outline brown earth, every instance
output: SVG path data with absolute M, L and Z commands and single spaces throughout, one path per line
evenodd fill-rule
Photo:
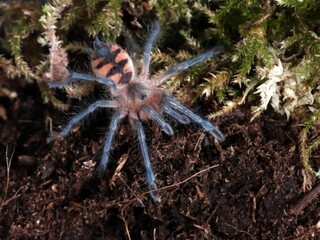
M 287 122 L 286 118 L 266 113 L 250 123 L 251 114 L 249 106 L 241 106 L 228 115 L 214 121 L 226 135 L 226 141 L 220 144 L 195 125 L 184 126 L 171 121 L 176 133 L 173 137 L 166 136 L 155 124 L 144 124 L 149 148 L 159 189 L 160 203 L 153 203 L 147 191 L 144 170 L 135 134 L 125 121 L 113 144 L 112 159 L 105 178 L 98 180 L 93 174 L 110 116 L 110 112 L 98 112 L 90 122 L 75 128 L 70 136 L 47 145 L 46 138 L 50 133 L 50 118 L 56 131 L 68 118 L 65 114 L 42 102 L 37 84 L 28 84 L 21 80 L 8 80 L 1 72 L 0 112 L 0 239 L 130 239 L 203 239 L 318 239 L 320 204 L 314 199 L 319 192 L 319 184 L 314 182 L 313 190 L 304 190 L 304 174 L 299 154 L 298 139 L 301 128 L 294 120 Z M 218 109 L 217 103 L 206 107 L 200 105 L 210 101 L 205 101 L 191 106 L 202 115 Z M 11 93 L 17 93 L 17 97 L 10 100 Z M 320 134 L 314 129 L 314 135 Z M 121 169 L 121 163 L 125 163 Z

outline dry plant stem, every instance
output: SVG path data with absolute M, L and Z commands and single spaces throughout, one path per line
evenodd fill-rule
M 3 200 L 0 203 L 0 213 L 2 209 L 2 208 L 7 205 L 10 201 L 20 196 L 18 194 L 21 189 L 21 186 L 11 198 L 7 199 L 7 195 L 9 187 L 10 181 L 10 171 L 13 155 L 15 150 L 13 150 L 10 157 L 8 157 L 8 145 L 6 148 L 6 166 L 7 164 L 6 170 L 7 176 L 6 180 L 6 184 L 4 192 Z
M 115 180 L 118 175 L 120 177 L 120 173 L 123 167 L 127 161 L 129 157 L 129 155 L 127 154 L 123 154 L 120 158 L 119 163 L 116 169 L 109 182 L 109 187 L 112 188 L 115 186 Z M 123 180 L 122 179 L 122 178 L 119 179 Z
M 309 155 L 307 151 L 307 144 L 308 134 L 308 130 L 307 128 L 303 128 L 301 132 L 299 137 L 300 143 L 300 157 L 302 161 L 303 167 L 305 170 L 306 180 L 307 180 L 305 185 L 308 190 L 311 189 L 311 181 L 312 173 L 314 173 L 309 161 Z
M 239 229 L 233 225 L 226 223 L 225 222 L 226 225 L 231 227 L 235 229 L 237 231 L 241 233 L 247 234 L 247 235 L 251 237 L 251 239 L 255 239 L 254 236 L 252 236 L 249 232 Z
M 14 149 L 10 157 L 8 157 L 8 146 L 6 146 L 6 167 L 7 165 L 6 170 L 6 176 L 7 174 L 6 180 L 6 184 L 4 192 L 3 201 L 2 201 L 0 206 L 2 206 L 3 203 L 6 199 L 9 186 L 10 180 L 10 171 L 12 159 L 14 153 Z
M 188 181 L 197 176 L 202 174 L 203 173 L 219 166 L 218 164 L 216 165 L 214 165 L 200 171 L 196 173 L 182 181 L 174 184 L 159 188 L 158 189 L 149 191 L 142 194 L 143 195 L 144 195 L 151 192 L 163 190 L 177 186 L 178 186 Z
M 123 179 L 120 174 L 117 174 L 117 175 L 122 182 L 129 190 L 138 201 L 144 208 L 145 206 L 142 201 L 137 195 L 127 184 Z
M 204 169 L 196 173 L 182 181 L 177 183 L 153 190 L 151 191 L 145 192 L 142 194 L 141 194 L 140 198 L 134 198 L 121 209 L 121 218 L 123 221 L 125 225 L 126 233 L 129 240 L 131 240 L 130 232 L 128 226 L 127 222 L 125 219 L 124 213 L 125 209 L 131 205 L 133 203 L 137 201 L 141 202 L 141 197 L 150 193 L 151 192 L 155 192 L 178 186 L 184 183 L 201 174 L 219 166 L 218 164 L 217 164 Z
M 297 203 L 291 210 L 292 213 L 297 215 L 301 214 L 301 213 L 306 206 L 320 194 L 320 184 L 314 188 L 305 196 Z

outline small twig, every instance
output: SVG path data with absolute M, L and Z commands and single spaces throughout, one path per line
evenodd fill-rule
M 194 151 L 196 151 L 198 147 L 199 147 L 203 140 L 205 136 L 205 133 L 201 133 L 201 135 L 200 135 L 196 144 L 194 148 Z M 200 151 L 200 148 L 199 149 Z
M 115 180 L 117 176 L 121 176 L 119 175 L 122 169 L 129 157 L 129 155 L 127 154 L 123 154 L 120 158 L 119 164 L 118 165 L 114 173 L 109 182 L 110 189 L 111 187 L 112 189 L 115 185 Z
M 308 178 L 306 173 L 304 169 L 302 169 L 301 173 L 303 178 L 302 191 L 305 192 L 306 192 L 307 188 L 308 190 L 308 184 L 309 186 L 308 182 Z
M 291 209 L 291 213 L 298 215 L 299 215 L 306 206 L 320 194 L 320 184 L 314 188 L 305 196 Z
M 49 131 L 50 136 L 53 135 L 53 127 L 51 126 L 53 126 L 52 122 L 52 118 L 51 117 L 47 117 L 46 120 L 46 127 Z
M 133 195 L 133 197 L 134 195 L 139 203 L 140 201 L 140 203 L 144 208 L 145 206 L 142 201 L 139 197 L 138 195 L 137 197 L 137 195 L 126 183 L 121 176 L 119 172 L 117 175 L 119 178 L 123 183 L 130 191 Z
M 252 201 L 253 201 L 252 218 L 254 223 L 256 223 L 256 206 L 257 206 L 256 202 L 256 198 L 257 197 L 253 196 Z
M 153 235 L 153 239 L 156 240 L 156 230 L 158 229 L 154 228 Z
M 236 227 L 230 224 L 226 223 L 225 222 L 226 225 L 231 227 L 235 229 L 237 231 L 241 233 L 247 234 L 247 235 L 251 237 L 251 239 L 256 239 L 253 237 L 254 236 L 249 233 L 249 232 L 239 229 Z
M 8 189 L 9 191 L 10 179 L 10 171 L 12 160 L 15 151 L 15 147 L 13 150 L 9 158 L 8 155 L 8 146 L 6 146 L 6 176 L 6 184 L 4 192 L 3 200 L 0 203 L 0 213 L 2 209 L 2 208 L 8 204 L 8 203 L 16 198 L 17 198 L 21 195 L 19 193 L 22 188 L 21 186 L 18 190 L 17 190 L 13 196 L 7 199 Z
M 125 218 L 124 214 L 124 210 L 136 200 L 137 199 L 135 199 L 131 201 L 127 204 L 121 209 L 121 219 L 123 220 L 125 227 L 126 234 L 128 238 L 128 240 L 131 240 L 131 237 L 130 232 L 128 226 L 128 224 Z
M 10 172 L 11 164 L 13 156 L 15 149 L 13 149 L 13 150 L 10 157 L 8 157 L 8 146 L 6 146 L 6 157 L 5 155 L 6 163 L 6 183 L 4 193 L 3 200 L 0 205 L 1 209 L 3 205 L 3 204 L 6 200 L 7 195 L 9 187 L 10 181 Z
M 177 183 L 171 184 L 173 185 L 164 186 L 164 187 L 153 190 L 151 190 L 142 194 L 143 195 L 144 195 L 151 192 L 155 192 L 163 190 L 177 186 L 178 186 L 188 181 L 197 176 L 202 174 L 203 173 L 219 166 L 218 164 L 216 165 L 214 165 L 200 171 L 196 173 L 182 181 Z
M 20 197 L 20 193 L 19 195 L 20 190 L 24 187 L 20 187 L 13 196 L 7 199 L 5 199 L 1 202 L 0 207 L 0 211 L 1 213 L 1 209 L 5 206 L 11 201 L 19 197 Z

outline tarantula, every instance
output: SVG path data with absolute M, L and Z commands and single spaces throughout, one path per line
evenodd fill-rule
M 115 135 L 119 127 L 120 121 L 127 116 L 132 126 L 137 132 L 140 148 L 146 171 L 146 179 L 154 201 L 160 201 L 154 192 L 157 188 L 155 181 L 155 177 L 147 148 L 144 130 L 141 122 L 150 119 L 155 121 L 167 135 L 173 135 L 173 130 L 170 125 L 166 122 L 162 116 L 164 113 L 172 117 L 182 124 L 187 124 L 191 121 L 199 125 L 219 141 L 224 141 L 224 135 L 213 125 L 179 103 L 163 89 L 159 87 L 171 77 L 209 58 L 218 55 L 224 49 L 220 46 L 215 47 L 209 51 L 190 60 L 181 63 L 169 69 L 159 76 L 150 76 L 149 70 L 151 50 L 155 40 L 159 32 L 159 22 L 152 23 L 152 28 L 143 53 L 142 66 L 138 74 L 134 61 L 136 59 L 130 57 L 127 52 L 117 45 L 103 42 L 97 38 L 94 43 L 90 53 L 92 69 L 95 75 L 81 73 L 75 72 L 71 72 L 68 78 L 62 82 L 56 82 L 50 83 L 50 87 L 63 87 L 76 81 L 95 81 L 109 88 L 112 98 L 111 100 L 100 100 L 93 103 L 84 110 L 72 118 L 64 128 L 58 135 L 49 137 L 47 140 L 49 142 L 58 138 L 67 136 L 73 126 L 98 108 L 112 108 L 115 110 L 106 136 L 100 163 L 96 171 L 100 177 L 104 174 L 106 168 L 109 161 L 110 149 Z

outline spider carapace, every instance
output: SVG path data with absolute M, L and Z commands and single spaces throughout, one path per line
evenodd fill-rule
M 60 136 L 67 136 L 73 126 L 98 108 L 113 108 L 115 111 L 110 123 L 109 130 L 106 134 L 101 160 L 97 170 L 99 176 L 103 176 L 109 160 L 111 146 L 115 134 L 119 128 L 120 122 L 123 118 L 128 117 L 132 126 L 136 130 L 143 161 L 146 169 L 146 177 L 152 198 L 156 201 L 160 201 L 155 192 L 157 188 L 151 162 L 147 148 L 143 126 L 141 121 L 152 120 L 156 122 L 166 134 L 173 135 L 173 130 L 163 117 L 165 113 L 183 124 L 187 124 L 191 121 L 199 125 L 219 141 L 223 141 L 224 137 L 220 130 L 209 122 L 194 113 L 179 103 L 161 87 L 169 78 L 178 73 L 221 53 L 223 47 L 219 46 L 190 60 L 181 63 L 169 69 L 160 75 L 150 76 L 149 69 L 151 52 L 153 44 L 159 32 L 159 22 L 152 23 L 152 30 L 147 41 L 143 55 L 141 69 L 137 69 L 135 62 L 126 51 L 117 45 L 103 42 L 97 38 L 93 44 L 93 48 L 90 52 L 91 58 L 91 64 L 94 75 L 75 72 L 71 72 L 69 76 L 65 81 L 61 82 L 50 83 L 50 87 L 63 87 L 76 81 L 94 81 L 106 86 L 111 94 L 111 100 L 99 100 L 93 103 L 81 112 L 72 118 L 59 134 L 48 138 L 48 142 L 54 140 Z

